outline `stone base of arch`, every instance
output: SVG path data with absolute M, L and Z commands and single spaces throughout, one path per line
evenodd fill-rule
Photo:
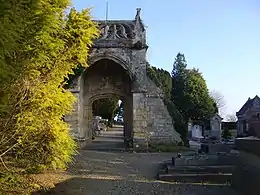
M 145 99 L 145 94 L 141 93 L 133 93 L 123 96 L 121 94 L 120 98 L 124 101 L 125 109 L 125 121 L 124 138 L 133 140 L 133 146 L 135 150 L 146 150 L 147 144 L 149 140 L 150 133 L 147 132 L 147 107 Z M 72 114 L 65 117 L 65 120 L 70 124 L 71 130 L 72 135 L 78 143 L 80 147 L 84 147 L 86 144 L 91 143 L 92 139 L 92 131 L 91 122 L 93 117 L 92 112 L 92 102 L 98 99 L 110 97 L 114 95 L 120 95 L 112 91 L 109 93 L 96 94 L 93 96 L 89 96 L 85 102 L 85 105 L 83 105 L 81 99 L 84 99 L 79 91 L 72 91 L 77 100 L 75 103 L 75 108 Z
M 172 128 L 172 124 L 171 120 L 167 115 L 163 102 L 161 98 L 157 96 L 152 96 L 148 93 L 142 92 L 133 92 L 127 96 L 121 96 L 120 95 L 121 99 L 125 100 L 128 107 L 129 108 L 125 108 L 126 113 L 125 138 L 129 138 L 133 140 L 133 149 L 136 151 L 147 151 L 148 147 L 148 143 L 152 145 L 154 143 L 164 143 L 175 144 L 181 141 L 179 135 Z M 111 97 L 113 95 L 119 95 L 112 91 L 109 93 L 97 94 L 93 96 L 88 95 L 88 101 L 85 101 L 85 105 L 81 100 L 84 99 L 83 94 L 80 93 L 80 91 L 74 91 L 73 93 L 77 100 L 75 103 L 75 109 L 73 113 L 64 119 L 70 124 L 71 128 L 71 134 L 79 144 L 79 147 L 83 148 L 87 144 L 92 142 L 91 119 L 92 121 L 92 109 L 91 102 L 99 98 Z M 126 97 L 128 97 L 127 101 Z

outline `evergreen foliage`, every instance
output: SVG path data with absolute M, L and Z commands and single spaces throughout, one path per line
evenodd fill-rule
M 232 137 L 232 135 L 229 129 L 227 128 L 225 128 L 222 132 L 222 138 L 227 139 L 231 139 Z
M 108 119 L 110 122 L 115 116 L 116 112 L 118 108 L 118 102 L 119 98 L 117 97 L 115 98 L 109 98 L 99 99 L 95 101 L 94 102 L 92 107 L 94 116 L 100 116 L 105 119 Z
M 148 75 L 156 85 L 158 87 L 163 90 L 165 96 L 167 96 L 164 98 L 170 98 L 170 94 L 172 87 L 171 75 L 170 75 L 168 71 L 151 66 L 147 62 L 147 73 Z
M 175 60 L 173 67 L 172 76 L 172 98 L 177 108 L 178 108 L 187 122 L 189 119 L 196 120 L 206 120 L 210 117 L 216 113 L 217 109 L 216 105 L 213 99 L 210 97 L 208 88 L 207 87 L 206 82 L 201 74 L 198 69 L 188 69 L 186 60 L 183 54 L 178 53 Z
M 216 104 L 210 96 L 206 83 L 201 73 L 196 69 L 188 69 L 186 60 L 184 54 L 178 53 L 176 57 L 173 65 L 173 69 L 171 75 L 167 71 L 153 67 L 148 64 L 147 68 L 147 72 L 148 76 L 152 79 L 156 86 L 163 90 L 164 94 L 164 104 L 166 105 L 167 109 L 173 120 L 174 125 L 176 130 L 181 136 L 184 143 L 187 143 L 187 136 L 188 130 L 187 124 L 189 119 L 196 120 L 204 121 L 208 119 L 218 111 Z
M 198 120 L 206 120 L 213 116 L 216 112 L 216 105 L 214 101 L 209 94 L 208 88 L 207 87 L 206 82 L 201 74 L 198 69 L 189 69 L 191 70 L 187 70 L 187 79 L 185 93 L 186 104 L 182 106 L 184 108 L 183 111 L 187 117 L 187 119 Z
M 184 113 L 183 104 L 184 106 L 187 100 L 185 96 L 185 94 L 186 86 L 185 86 L 187 79 L 187 63 L 184 55 L 179 53 L 178 53 L 175 59 L 173 66 L 172 75 L 171 73 L 172 79 L 172 83 L 171 96 L 176 106 L 180 111 L 182 114 L 186 114 Z
M 64 115 L 70 113 L 73 108 L 74 98 L 72 94 L 64 89 L 64 78 L 68 78 L 68 74 L 73 74 L 73 71 L 79 63 L 82 67 L 87 67 L 86 58 L 93 40 L 98 34 L 97 28 L 96 24 L 91 21 L 91 17 L 88 9 L 78 13 L 75 9 L 71 9 L 69 14 L 65 17 L 65 11 L 71 3 L 67 0 L 59 0 L 55 1 L 47 0 L 34 0 L 22 1 L 2 0 L 0 10 L 0 126 L 1 135 L 0 146 L 0 156 L 1 160 L 10 159 L 16 164 L 25 168 L 39 167 L 54 168 L 64 168 L 72 159 L 72 154 L 75 153 L 76 145 L 69 133 L 69 126 L 62 119 Z
M 195 120 L 204 121 L 209 119 L 213 115 L 217 112 L 217 108 L 216 104 L 212 98 L 211 98 L 207 87 L 206 82 L 201 74 L 198 69 L 188 69 L 186 60 L 184 54 L 178 53 L 176 57 L 173 65 L 172 76 L 172 89 L 171 93 L 172 97 L 172 100 L 176 106 L 180 113 L 183 119 L 178 126 L 183 128 L 176 131 L 181 132 L 183 139 L 187 134 L 187 124 L 190 119 Z

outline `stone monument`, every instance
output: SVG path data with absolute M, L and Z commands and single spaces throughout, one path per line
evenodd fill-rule
M 93 117 L 92 110 L 92 104 L 95 100 L 103 98 L 109 98 L 112 96 L 117 96 L 124 101 L 125 120 L 124 136 L 126 141 L 131 139 L 135 148 L 140 149 L 147 146 L 148 139 L 150 143 L 165 142 L 175 144 L 182 141 L 179 134 L 174 129 L 172 120 L 163 101 L 163 93 L 147 75 L 147 66 L 146 55 L 148 47 L 146 43 L 146 31 L 140 16 L 141 9 L 137 9 L 137 13 L 134 20 L 112 20 L 104 21 L 100 20 L 96 21 L 101 31 L 101 36 L 95 41 L 88 58 L 89 67 L 76 79 L 73 86 L 70 90 L 77 99 L 74 112 L 70 116 L 64 117 L 71 127 L 72 134 L 83 146 L 86 142 L 91 141 L 91 122 Z M 147 137 L 149 134 L 149 140 Z
M 222 138 L 221 137 L 221 124 L 222 118 L 217 114 L 216 114 L 211 118 L 210 123 L 211 127 L 210 134 L 211 137 L 216 137 L 218 139 Z

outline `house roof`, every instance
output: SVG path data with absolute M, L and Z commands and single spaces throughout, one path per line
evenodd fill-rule
M 260 101 L 260 99 L 257 95 L 252 99 L 249 97 L 248 99 L 238 112 L 235 114 L 239 115 L 242 114 L 252 106 L 255 99 L 259 99 Z

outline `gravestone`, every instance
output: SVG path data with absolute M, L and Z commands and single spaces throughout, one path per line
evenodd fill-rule
M 202 131 L 202 126 L 199 125 L 195 125 L 193 126 L 191 132 L 192 130 L 192 139 L 202 139 L 203 138 Z
M 217 114 L 211 118 L 210 123 L 211 128 L 210 135 L 212 137 L 216 137 L 218 139 L 222 138 L 221 137 L 221 124 L 222 118 Z

